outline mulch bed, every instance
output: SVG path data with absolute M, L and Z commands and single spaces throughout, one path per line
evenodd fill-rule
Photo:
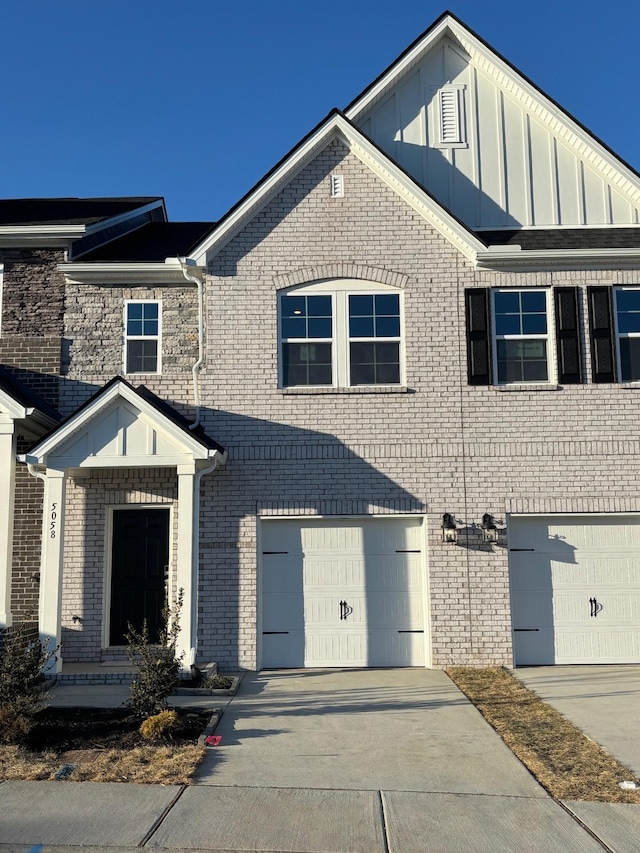
M 24 744 L 29 750 L 38 751 L 50 750 L 58 753 L 70 750 L 97 749 L 130 749 L 148 744 L 139 732 L 140 718 L 132 715 L 130 709 L 114 709 L 60 708 L 46 707 L 37 716 L 37 722 Z M 176 709 L 179 717 L 179 727 L 172 731 L 170 741 L 173 745 L 194 744 L 208 723 L 212 712 L 185 711 Z

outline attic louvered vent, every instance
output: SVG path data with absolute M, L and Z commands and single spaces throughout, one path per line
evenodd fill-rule
M 340 198 L 344 197 L 344 179 L 343 175 L 331 175 L 331 198 Z
M 438 128 L 439 138 L 436 145 L 443 146 L 465 146 L 466 142 L 463 101 L 464 95 L 464 86 L 448 86 L 438 90 Z

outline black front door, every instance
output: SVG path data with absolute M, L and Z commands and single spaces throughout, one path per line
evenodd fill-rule
M 125 645 L 129 623 L 139 631 L 146 618 L 152 643 L 157 641 L 166 597 L 165 572 L 169 559 L 169 509 L 134 509 L 113 511 L 113 526 L 111 588 L 110 636 L 109 645 Z

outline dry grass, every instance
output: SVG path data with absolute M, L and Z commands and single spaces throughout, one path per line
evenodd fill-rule
M 508 671 L 498 668 L 450 667 L 447 671 L 448 675 L 467 696 L 513 752 L 530 771 L 542 786 L 555 798 L 587 801 L 640 803 L 640 791 L 624 791 L 618 787 L 618 782 L 625 780 L 640 781 L 633 773 L 597 744 L 588 738 L 559 713 L 541 700 Z
M 150 783 L 155 784 L 189 784 L 206 750 L 198 745 L 179 746 L 147 746 L 123 750 L 115 749 L 93 750 L 78 751 L 66 758 L 51 752 L 35 753 L 16 746 L 0 746 L 0 780 L 53 780 L 57 771 L 66 763 L 74 764 L 75 768 L 68 778 L 73 781 Z

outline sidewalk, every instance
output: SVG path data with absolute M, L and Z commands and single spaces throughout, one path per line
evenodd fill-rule
M 247 673 L 238 693 L 230 702 L 216 732 L 224 737 L 220 747 L 208 751 L 196 784 L 190 787 L 58 782 L 5 782 L 0 785 L 0 849 L 20 853 L 40 844 L 39 853 L 67 850 L 122 852 L 146 847 L 176 851 L 280 851 L 284 853 L 389 853 L 520 851 L 617 851 L 625 853 L 637 850 L 640 833 L 640 806 L 556 802 L 549 798 L 443 672 L 424 670 L 366 670 L 358 671 Z M 91 688 L 92 705 L 107 698 L 97 692 L 116 688 Z M 53 701 L 66 703 L 71 688 L 62 688 Z

